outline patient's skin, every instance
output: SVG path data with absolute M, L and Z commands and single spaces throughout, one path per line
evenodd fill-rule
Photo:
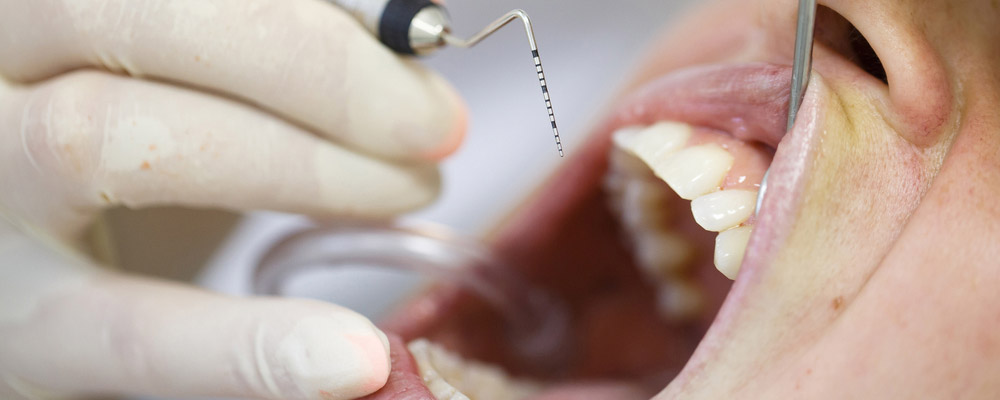
M 813 77 L 797 127 L 777 148 L 775 166 L 804 155 L 794 180 L 767 199 L 791 198 L 791 206 L 754 234 L 741 271 L 712 326 L 689 361 L 676 350 L 700 339 L 701 330 L 650 323 L 649 296 L 630 272 L 612 266 L 629 262 L 606 232 L 614 224 L 602 207 L 599 190 L 609 135 L 622 121 L 612 116 L 560 174 L 530 200 L 493 237 L 496 248 L 535 279 L 571 300 L 578 336 L 568 343 L 576 357 L 564 376 L 581 378 L 608 377 L 662 385 L 682 369 L 657 398 L 711 399 L 730 398 L 997 398 L 1000 388 L 1000 238 L 1000 46 L 1000 2 L 993 0 L 874 0 L 868 1 L 826 0 L 818 22 Z M 797 2 L 790 0 L 725 0 L 710 3 L 688 16 L 660 42 L 616 104 L 625 104 L 636 87 L 679 68 L 705 64 L 757 62 L 791 65 Z M 407 334 L 424 334 L 480 357 L 505 362 L 502 340 L 485 332 L 488 323 L 468 306 L 434 321 L 437 327 Z M 849 61 L 848 21 L 865 37 L 883 64 L 888 85 Z M 725 291 L 717 279 L 704 278 L 703 284 Z M 616 328 L 603 334 L 600 326 Z M 611 110 L 615 116 L 630 110 Z
M 889 87 L 852 66 L 828 47 L 844 43 L 830 24 L 820 35 L 813 66 L 818 76 L 811 88 L 811 130 L 821 137 L 811 150 L 799 205 L 786 233 L 773 238 L 776 252 L 746 256 L 744 270 L 720 316 L 681 375 L 661 395 L 665 398 L 856 398 L 993 398 L 1000 393 L 1000 336 L 994 335 L 1000 324 L 1000 235 L 1000 72 L 1000 3 L 993 1 L 834 1 L 819 2 L 845 17 L 865 36 L 884 65 Z M 669 40 L 656 54 L 689 54 L 700 62 L 733 59 L 787 63 L 793 37 L 795 1 L 731 1 L 723 7 L 747 27 L 714 33 L 714 12 L 693 16 L 673 37 L 704 37 L 701 49 L 728 48 L 724 56 L 700 53 L 684 40 Z

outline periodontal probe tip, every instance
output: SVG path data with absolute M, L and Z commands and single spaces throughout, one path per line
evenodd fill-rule
M 447 44 L 465 48 L 471 47 L 515 19 L 520 19 L 524 25 L 537 74 L 557 149 L 560 157 L 564 157 L 564 153 L 554 114 L 548 89 L 541 63 L 531 23 L 527 13 L 520 9 L 515 9 L 502 16 L 468 39 L 462 39 L 454 36 L 448 31 L 442 32 L 442 38 Z

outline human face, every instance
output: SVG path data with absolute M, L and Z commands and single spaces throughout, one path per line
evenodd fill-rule
M 571 358 L 544 376 L 577 381 L 591 379 L 626 381 L 663 398 L 992 398 L 1000 393 L 1000 307 L 1000 138 L 1000 2 L 993 0 L 820 1 L 812 78 L 794 129 L 784 132 L 797 3 L 790 0 L 719 0 L 701 7 L 681 22 L 659 44 L 585 147 L 492 236 L 494 248 L 524 273 L 570 303 L 574 335 L 564 341 Z M 496 332 L 495 319 L 470 302 L 390 325 L 408 338 L 424 336 L 466 355 L 524 371 Z M 693 212 L 711 220 L 707 203 L 728 212 L 745 203 L 770 165 L 769 189 L 759 215 L 735 221 L 742 231 L 718 242 L 729 254 L 714 261 L 715 236 L 696 224 L 687 198 L 738 190 L 743 194 L 697 201 Z M 662 121 L 681 122 L 653 135 L 640 130 Z M 708 188 L 698 182 L 697 176 L 718 175 Z M 713 263 L 736 278 L 731 287 Z M 440 293 L 426 300 L 444 304 Z M 748 238 L 745 253 L 737 234 Z

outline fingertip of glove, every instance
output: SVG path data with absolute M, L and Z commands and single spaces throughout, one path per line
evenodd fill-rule
M 380 330 L 368 321 L 371 334 L 363 334 L 349 337 L 367 358 L 370 369 L 369 379 L 365 380 L 362 390 L 367 394 L 371 394 L 382 388 L 388 380 L 391 368 L 390 344 L 386 335 Z
M 452 107 L 450 107 L 453 113 L 451 128 L 448 132 L 436 146 L 422 153 L 421 157 L 426 160 L 434 161 L 438 161 L 454 153 L 459 147 L 464 140 L 468 125 L 468 107 L 456 91 L 449 86 Z
M 308 316 L 299 320 L 278 346 L 278 361 L 304 397 L 329 400 L 352 399 L 373 393 L 386 384 L 390 371 L 390 356 L 388 339 L 375 325 L 362 316 L 347 310 L 332 315 Z

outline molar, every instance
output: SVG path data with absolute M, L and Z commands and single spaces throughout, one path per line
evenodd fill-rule
M 681 236 L 671 232 L 651 230 L 633 230 L 631 234 L 634 245 L 634 252 L 637 263 L 644 273 L 656 281 L 662 282 L 671 280 L 686 264 L 693 254 L 693 247 Z
M 622 207 L 620 213 L 623 224 L 632 229 L 659 229 L 662 224 L 669 216 L 669 208 L 663 206 L 670 195 L 669 190 L 662 182 L 642 179 L 632 179 L 624 184 L 621 201 Z
M 709 231 L 720 232 L 730 228 L 735 227 L 744 222 L 752 215 L 755 205 L 757 193 L 753 191 L 741 190 L 723 190 L 695 198 L 691 203 L 692 214 L 696 222 L 705 229 Z
M 701 313 L 704 301 L 704 295 L 700 288 L 694 283 L 688 280 L 677 279 L 669 281 L 660 287 L 657 293 L 657 303 L 659 311 L 668 318 L 676 320 L 682 320 L 695 317 Z
M 686 148 L 664 159 L 653 160 L 650 164 L 655 174 L 662 179 L 681 197 L 688 201 L 717 190 L 733 164 L 734 158 L 725 150 L 714 144 L 705 144 Z

